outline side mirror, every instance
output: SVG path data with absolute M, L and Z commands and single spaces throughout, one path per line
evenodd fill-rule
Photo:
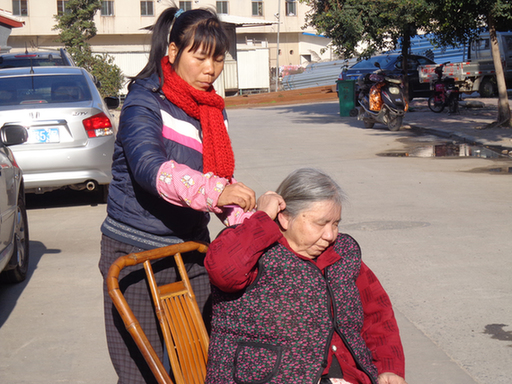
M 106 104 L 108 109 L 115 109 L 119 107 L 120 103 L 119 97 L 107 96 L 109 97 L 105 97 L 104 100 Z
M 376 67 L 380 69 L 381 67 L 379 62 L 375 62 L 374 65 Z
M 21 144 L 25 143 L 28 139 L 28 133 L 26 128 L 20 125 L 5 125 L 0 130 L 0 139 L 3 144 L 8 146 Z
M 95 85 L 99 90 L 101 87 L 101 83 L 100 81 L 96 76 L 92 75 L 92 76 L 93 81 Z

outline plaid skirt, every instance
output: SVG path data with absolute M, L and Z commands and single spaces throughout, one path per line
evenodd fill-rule
M 118 384 L 157 384 L 154 376 L 128 331 L 127 331 L 121 318 L 113 304 L 108 293 L 106 282 L 106 278 L 110 265 L 120 256 L 144 251 L 144 249 L 120 242 L 103 235 L 101 243 L 101 256 L 99 267 L 104 279 L 103 289 L 104 293 L 104 310 L 106 337 L 110 356 L 114 367 L 119 378 Z M 124 268 L 119 277 L 119 285 L 129 305 L 159 357 L 163 362 L 164 350 L 164 344 L 159 324 L 156 316 L 143 265 Z M 211 310 L 209 278 L 203 264 L 204 254 L 197 253 L 193 256 L 187 255 L 185 266 L 191 282 L 199 307 L 203 314 L 208 329 L 209 327 Z M 158 285 L 176 281 L 177 271 L 173 258 L 167 258 L 152 263 Z

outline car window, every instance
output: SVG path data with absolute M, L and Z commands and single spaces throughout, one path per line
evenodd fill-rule
M 417 58 L 419 65 L 426 65 L 435 64 L 435 62 L 425 57 L 417 57 Z
M 512 52 L 512 36 L 504 36 L 505 46 L 506 46 L 508 51 L 511 52 Z
M 360 69 L 375 68 L 375 63 L 378 62 L 382 68 L 386 67 L 391 61 L 393 57 L 385 55 L 386 56 L 376 56 L 366 60 L 364 60 L 355 64 L 350 68 L 353 69 Z
M 418 58 L 409 57 L 407 63 L 408 70 L 414 70 L 420 65 L 417 59 Z M 398 69 L 402 69 L 402 56 L 400 56 L 397 60 L 395 64 L 395 67 Z
M 27 67 L 34 66 L 32 67 L 41 66 L 66 66 L 66 64 L 61 57 L 45 58 L 16 57 L 11 58 L 0 58 L 0 68 L 6 68 Z
M 59 103 L 67 103 L 81 101 L 89 101 L 92 99 L 91 92 L 83 75 L 50 75 L 48 76 L 40 75 L 38 76 L 29 76 L 0 78 L 0 105 L 40 104 Z

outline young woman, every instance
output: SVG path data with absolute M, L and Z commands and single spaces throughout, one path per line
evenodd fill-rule
M 212 324 L 206 384 L 255 383 L 289 383 L 404 384 L 404 356 L 398 329 L 389 298 L 376 277 L 361 259 L 361 251 L 356 241 L 349 235 L 337 233 L 341 217 L 343 194 L 339 186 L 327 175 L 317 170 L 304 168 L 293 172 L 281 184 L 275 193 L 269 192 L 258 198 L 258 211 L 238 226 L 225 229 L 210 246 L 204 263 L 214 287 L 212 294 L 213 302 Z
M 233 179 L 234 157 L 227 131 L 223 99 L 215 93 L 212 85 L 222 71 L 228 40 L 216 15 L 210 11 L 198 9 L 185 12 L 170 7 L 160 15 L 153 29 L 151 52 L 146 67 L 130 82 L 128 94 L 121 113 L 112 167 L 113 180 L 110 184 L 106 218 L 102 226 L 102 252 L 99 266 L 104 279 L 112 262 L 119 256 L 189 240 L 209 241 L 208 228 L 209 212 L 213 212 L 231 224 L 241 220 L 255 207 L 255 195 L 251 189 Z M 109 352 L 120 383 L 154 383 L 154 378 L 114 308 L 104 284 L 105 320 Z M 162 343 L 145 280 L 143 268 L 132 268 L 120 277 L 120 285 L 132 309 L 159 355 L 163 355 Z M 211 291 L 202 256 L 187 258 L 186 262 L 199 306 L 203 309 Z M 170 283 L 176 276 L 171 261 L 162 261 L 154 264 L 157 280 Z

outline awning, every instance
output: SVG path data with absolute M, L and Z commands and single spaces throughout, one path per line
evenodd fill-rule
M 238 27 L 245 27 L 266 26 L 273 25 L 279 23 L 276 21 L 271 21 L 260 19 L 245 17 L 238 16 L 225 14 L 218 14 L 220 21 L 227 24 L 232 24 Z
M 303 32 L 302 35 L 313 36 L 317 37 L 328 38 L 325 35 L 321 34 L 312 33 L 308 32 Z
M 0 10 L 0 24 L 2 24 L 12 28 L 16 28 L 23 27 L 25 23 L 25 22 L 15 17 L 10 13 L 3 10 Z
M 276 21 L 271 21 L 260 19 L 239 16 L 224 14 L 218 14 L 218 18 L 222 23 L 234 25 L 236 27 L 249 27 L 266 26 L 273 25 L 279 23 Z M 146 30 L 152 30 L 154 25 L 150 25 L 142 28 L 140 28 Z

